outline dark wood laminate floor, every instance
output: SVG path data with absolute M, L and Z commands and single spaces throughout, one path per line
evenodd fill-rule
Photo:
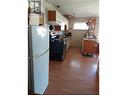
M 79 94 L 86 95 L 98 95 L 98 75 L 96 74 L 97 64 L 97 57 L 93 58 L 89 57 L 85 57 L 81 55 L 81 53 L 80 48 L 70 48 L 67 53 L 65 58 L 64 61 L 61 62 L 57 61 L 50 61 L 49 72 L 49 84 L 47 90 L 45 91 L 45 95 L 49 95 L 52 94 L 57 95 L 66 94 L 70 95 L 72 94 L 81 95 Z

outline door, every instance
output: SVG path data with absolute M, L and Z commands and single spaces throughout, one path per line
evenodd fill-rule
M 31 26 L 32 40 L 32 47 L 33 57 L 36 57 L 41 55 L 49 49 L 49 33 L 47 27 L 41 26 Z
M 46 89 L 48 85 L 48 80 L 49 82 L 48 78 L 49 72 L 49 51 L 46 52 L 41 56 L 37 58 L 33 59 L 34 73 L 34 93 L 39 94 L 43 94 Z

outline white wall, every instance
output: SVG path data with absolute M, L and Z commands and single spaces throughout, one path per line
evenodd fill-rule
M 75 31 L 76 30 L 72 31 L 72 41 L 71 46 L 74 47 L 81 47 L 81 41 L 83 40 L 81 40 L 84 33 L 85 32 L 87 31 L 83 31 L 77 30 Z

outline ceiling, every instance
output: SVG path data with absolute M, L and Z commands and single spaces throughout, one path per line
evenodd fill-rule
M 72 15 L 76 17 L 92 17 L 90 16 L 94 17 L 92 16 L 99 17 L 99 0 L 46 0 L 50 2 L 55 6 L 59 5 L 60 7 L 57 9 L 60 10 L 63 15 Z

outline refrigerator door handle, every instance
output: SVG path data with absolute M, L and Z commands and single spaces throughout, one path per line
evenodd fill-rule
M 31 59 L 33 58 L 29 57 L 27 58 Z

